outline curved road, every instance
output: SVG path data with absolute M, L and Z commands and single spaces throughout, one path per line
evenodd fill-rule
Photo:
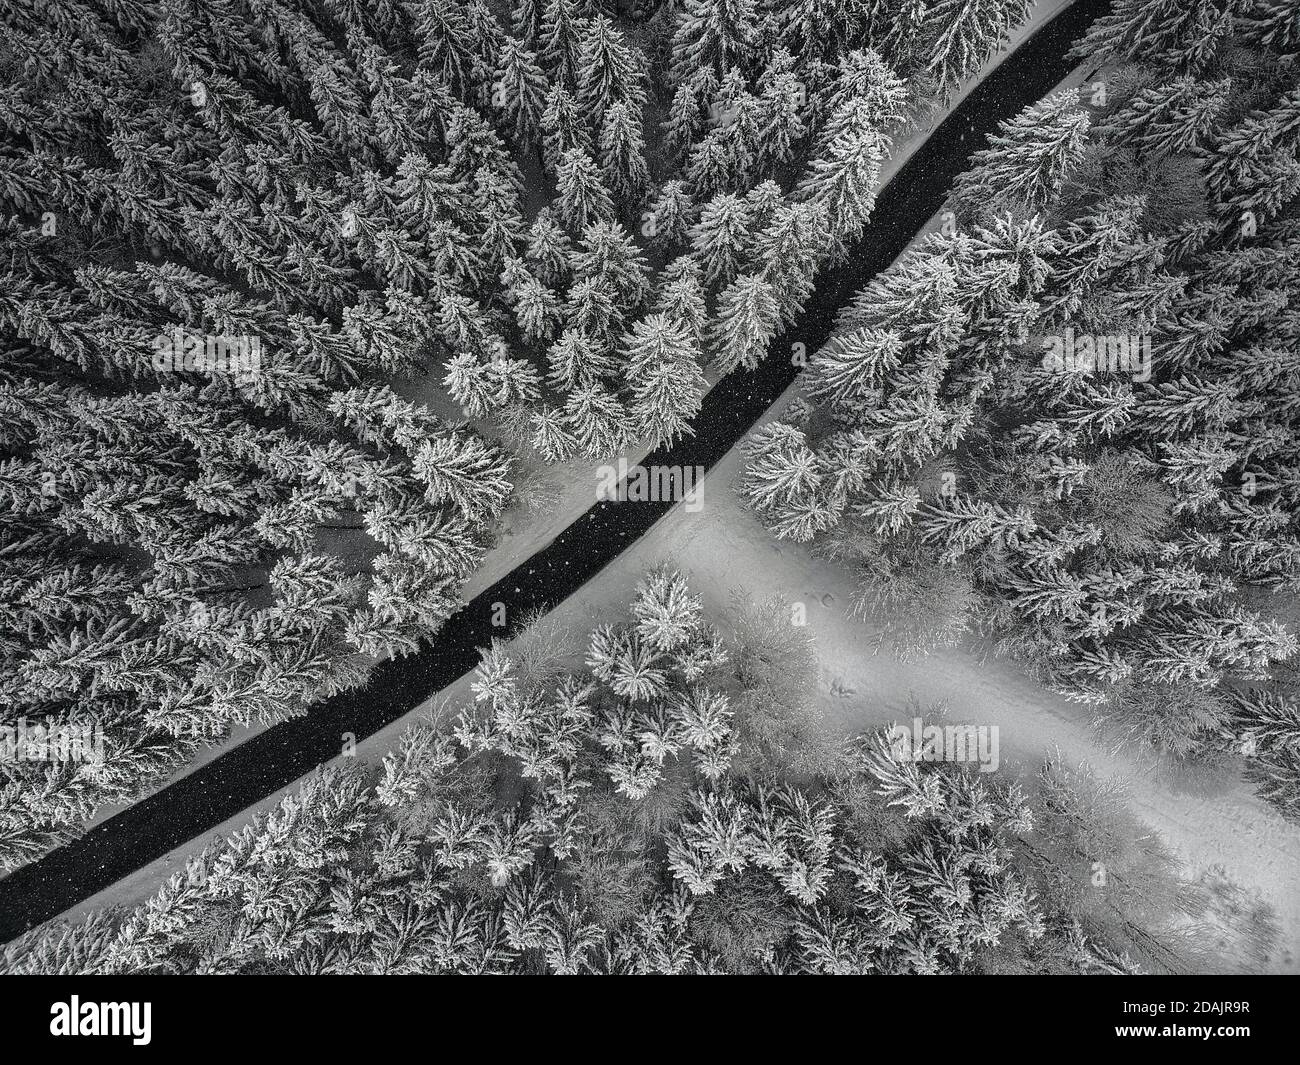
M 342 733 L 364 738 L 393 722 L 476 666 L 479 647 L 508 634 L 531 609 L 547 608 L 567 598 L 652 527 L 673 504 L 646 502 L 631 506 L 598 502 L 541 550 L 464 606 L 420 653 L 375 666 L 365 686 L 315 705 L 308 715 L 269 728 L 92 828 L 87 834 L 0 880 L 0 941 L 7 941 L 68 909 L 189 840 L 209 832 L 243 810 L 337 756 Z M 643 465 L 712 467 L 727 453 L 793 381 L 799 371 L 788 355 L 794 340 L 813 352 L 826 341 L 837 309 L 875 274 L 887 268 L 943 203 L 951 184 L 996 126 L 1047 94 L 1071 68 L 1068 49 L 1089 23 L 1108 9 L 1108 0 L 1077 0 L 1005 58 L 953 111 L 880 192 L 869 228 L 846 263 L 822 274 L 803 315 L 777 339 L 759 368 L 725 377 L 708 392 L 689 439 L 646 455 Z M 506 603 L 507 628 L 491 625 L 496 603 Z

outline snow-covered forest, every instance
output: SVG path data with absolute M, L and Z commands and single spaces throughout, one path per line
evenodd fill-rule
M 70 836 L 103 804 L 129 801 L 239 723 L 279 720 L 359 681 L 372 657 L 409 652 L 452 613 L 510 495 L 516 457 L 613 456 L 631 441 L 687 434 L 710 369 L 752 366 L 807 293 L 819 263 L 862 231 L 889 133 L 979 65 L 1027 10 L 1022 0 L 954 4 L 706 0 L 618 9 L 580 0 L 515 5 L 263 0 L 19 0 L 5 7 L 0 52 L 0 215 L 6 258 L 0 296 L 3 547 L 4 719 L 101 727 L 106 753 L 97 768 L 5 764 L 0 803 L 0 869 L 16 867 Z M 395 395 L 394 382 L 428 376 L 460 410 L 445 418 Z M 343 551 L 328 547 L 321 530 L 358 529 Z
M 274 726 L 365 685 L 377 663 L 416 654 L 455 617 L 515 507 L 561 466 L 593 471 L 641 449 L 689 443 L 711 387 L 794 355 L 800 396 L 747 438 L 735 493 L 772 534 L 836 562 L 856 616 L 885 627 L 892 654 L 915 657 L 960 644 L 1015 663 L 1094 722 L 1105 742 L 1209 775 L 1240 773 L 1300 830 L 1300 529 L 1300 13 L 1289 0 L 1116 0 L 1073 49 L 1089 80 L 1032 103 L 971 158 L 938 220 L 886 273 L 860 277 L 825 346 L 804 352 L 794 327 L 829 272 L 853 268 L 894 147 L 924 132 L 1036 16 L 1032 0 L 10 0 L 0 8 L 0 722 L 6 735 L 88 736 L 95 758 L 0 758 L 0 881 L 82 835 L 107 810 L 130 806 L 251 726 Z M 1107 779 L 1051 751 L 1031 773 L 907 756 L 883 730 L 841 741 L 818 716 L 816 635 L 781 601 L 737 602 L 724 623 L 671 565 L 648 571 L 616 620 L 571 631 L 542 618 L 484 648 L 466 698 L 444 699 L 381 758 L 338 760 L 191 860 L 144 903 L 44 926 L 10 945 L 0 967 L 10 973 L 1215 973 L 1264 968 L 1277 932 L 1266 903 L 1181 867 Z
M 734 639 L 722 638 L 679 573 L 663 567 L 647 574 L 621 623 L 600 626 L 582 641 L 542 628 L 512 653 L 493 645 L 476 671 L 471 707 L 444 707 L 370 773 L 353 767 L 323 774 L 231 840 L 203 853 L 147 904 L 127 914 L 99 912 L 80 924 L 30 936 L 8 952 L 8 972 L 331 973 L 1128 973 L 1226 966 L 1208 926 L 1186 928 L 1173 921 L 1179 885 L 1163 852 L 1132 840 L 1133 818 L 1088 771 L 1048 760 L 1030 789 L 969 767 L 904 759 L 878 734 L 839 748 L 828 744 L 806 706 L 813 654 L 807 632 L 789 627 L 785 603 L 749 604 Z M 1125 888 L 1100 901 L 1076 855 L 1084 841 Z

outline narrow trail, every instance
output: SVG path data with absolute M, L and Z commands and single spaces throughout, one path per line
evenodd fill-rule
M 666 502 L 631 506 L 599 502 L 557 534 L 551 542 L 479 593 L 416 655 L 376 666 L 364 687 L 319 703 L 305 716 L 256 733 L 150 795 L 94 825 L 87 834 L 0 880 L 0 941 L 6 941 L 94 896 L 138 871 L 166 864 L 170 853 L 238 819 L 320 765 L 338 756 L 346 735 L 362 741 L 407 716 L 431 696 L 451 686 L 477 663 L 477 648 L 514 632 L 530 611 L 550 608 L 571 596 L 643 537 L 672 507 Z M 896 171 L 878 197 L 872 223 L 846 263 L 819 276 L 817 289 L 800 319 L 777 338 L 758 370 L 725 378 L 711 389 L 693 426 L 696 435 L 674 446 L 656 449 L 642 461 L 651 465 L 715 467 L 793 381 L 798 371 L 789 355 L 793 342 L 814 351 L 826 340 L 836 311 L 849 296 L 896 258 L 943 202 L 954 179 L 997 126 L 1049 92 L 1071 68 L 1067 50 L 1091 20 L 1108 10 L 1107 0 L 1075 0 L 1057 14 L 1044 5 L 1044 24 L 986 74 Z M 680 556 L 686 542 L 659 551 L 663 557 Z M 494 626 L 504 604 L 506 624 Z

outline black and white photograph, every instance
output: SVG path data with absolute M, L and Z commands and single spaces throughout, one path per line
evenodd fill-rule
M 1137 976 L 1137 981 L 1038 984 L 1056 1045 L 1246 1044 L 1267 1035 L 1272 984 L 1236 978 L 1300 974 L 1300 1 L 1270 0 L 0 0 L 0 970 L 35 1047 L 189 1050 L 199 1018 L 238 1009 L 259 1022 L 280 993 L 330 1009 L 438 995 L 425 984 L 186 982 L 180 976 L 560 975 Z M 981 980 L 944 985 L 944 998 L 1001 1010 L 1025 985 Z M 903 1001 L 919 986 L 895 980 L 865 994 Z

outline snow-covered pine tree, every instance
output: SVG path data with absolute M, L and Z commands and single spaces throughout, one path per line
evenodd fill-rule
M 516 142 L 523 144 L 536 144 L 541 135 L 543 111 L 547 109 L 549 86 L 534 54 L 513 38 L 508 38 L 498 58 L 498 76 L 492 87 L 493 106 L 504 116 L 507 126 Z
M 597 130 L 603 128 L 607 109 L 622 102 L 634 122 L 639 126 L 647 95 L 644 57 L 639 50 L 627 43 L 623 35 L 602 15 L 596 15 L 587 21 L 582 37 L 579 59 L 577 100 L 583 113 Z
M 571 148 L 563 153 L 557 168 L 557 193 L 554 206 L 560 218 L 571 233 L 580 233 L 593 222 L 612 219 L 614 211 L 612 201 L 595 163 L 581 148 Z
M 862 233 L 873 207 L 884 147 L 879 131 L 855 121 L 843 121 L 848 115 L 842 111 L 832 115 L 830 139 L 824 154 L 812 159 L 796 190 L 797 196 L 823 209 L 829 228 L 831 254 L 842 254 L 844 249 Z
M 594 154 L 593 142 L 571 92 L 558 82 L 549 90 L 541 122 L 545 160 L 548 170 L 555 174 L 565 153 L 571 149 L 577 149 L 590 156 Z
M 709 286 L 729 284 L 737 273 L 752 239 L 750 228 L 751 212 L 746 201 L 732 194 L 722 194 L 714 197 L 704 204 L 697 222 L 690 230 L 692 249 L 701 266 L 704 280 Z
M 607 187 L 626 209 L 639 207 L 645 196 L 649 181 L 649 174 L 644 155 L 644 144 L 639 126 L 623 101 L 611 105 L 605 112 L 599 143 L 599 154 L 602 171 Z
M 1001 133 L 990 137 L 991 145 L 972 156 L 972 167 L 959 178 L 955 188 L 957 198 L 972 214 L 989 205 L 1007 201 L 1035 208 L 1043 206 L 1059 191 L 1064 180 L 1079 165 L 1087 146 L 1089 115 L 1079 105 L 1078 90 L 1066 89 L 1051 96 L 1001 125 Z
M 754 0 L 685 0 L 678 8 L 672 47 L 672 82 L 682 84 L 698 69 L 711 69 L 721 76 L 734 69 L 745 71 L 756 47 L 759 24 L 758 6 Z
M 929 56 L 926 69 L 946 92 L 952 93 L 968 78 L 976 74 L 984 63 L 1007 42 L 1012 29 L 1028 21 L 1032 5 L 1026 0 L 938 0 L 927 12 L 925 28 Z
M 688 189 L 683 181 L 674 179 L 665 183 L 651 199 L 642 229 L 652 245 L 662 248 L 668 248 L 686 242 L 695 213 L 695 205 Z
M 688 329 L 656 311 L 635 323 L 622 340 L 620 353 L 626 365 L 627 379 L 633 398 L 631 414 L 637 435 L 654 441 L 671 443 L 682 435 L 690 433 L 689 421 L 699 410 L 707 384 L 698 361 L 699 351 Z
M 716 313 L 707 331 L 713 366 L 721 373 L 726 374 L 738 368 L 754 369 L 764 356 L 780 325 L 780 307 L 771 286 L 760 276 L 746 273 L 722 290 L 718 298 Z

